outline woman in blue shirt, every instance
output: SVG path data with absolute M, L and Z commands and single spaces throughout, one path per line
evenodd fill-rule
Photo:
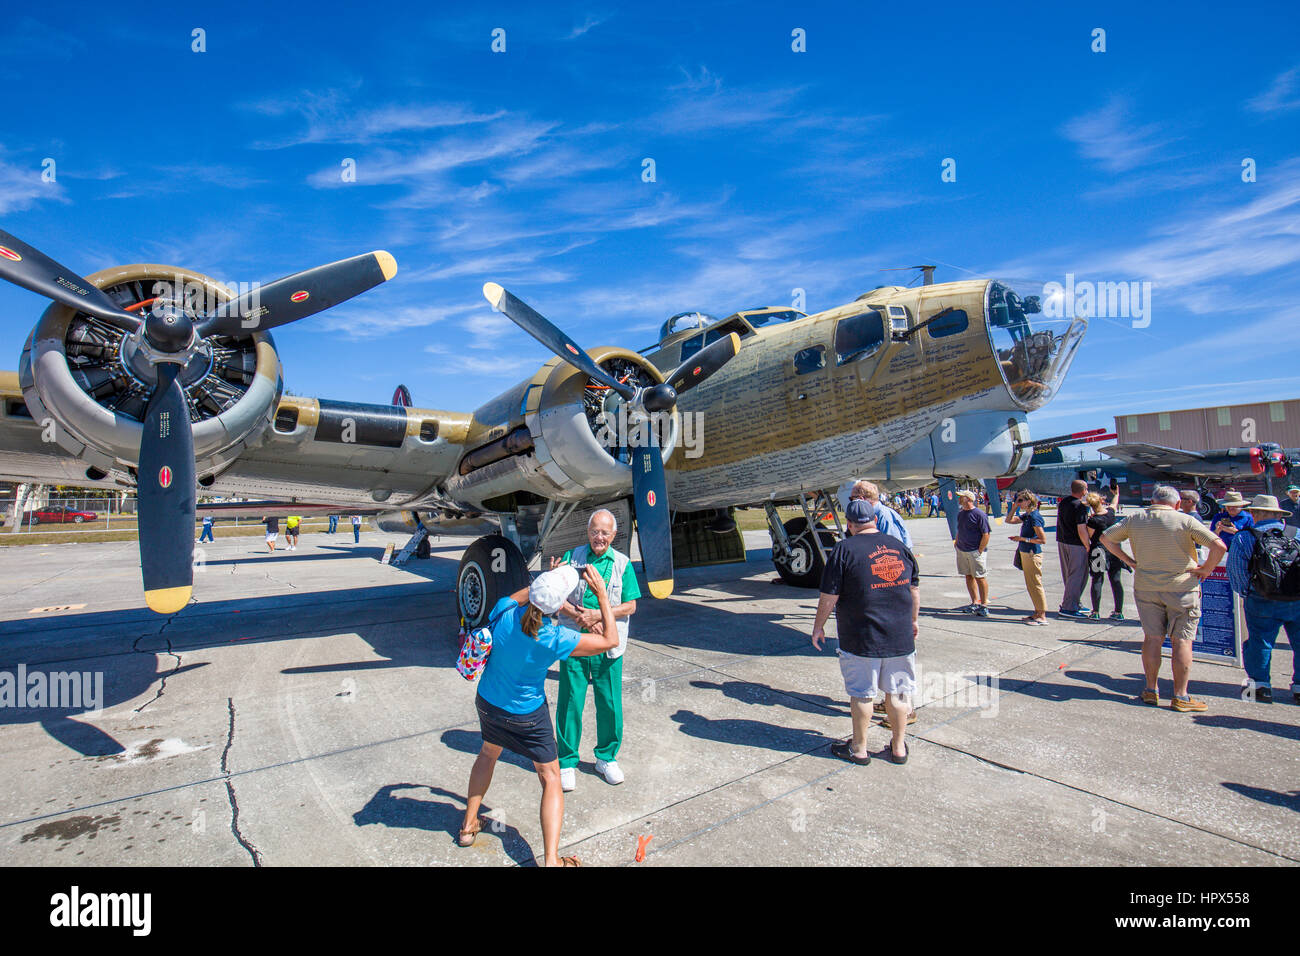
M 457 843 L 470 847 L 483 826 L 478 814 L 503 748 L 532 760 L 542 786 L 541 816 L 545 866 L 579 866 L 578 857 L 557 857 L 564 802 L 553 723 L 545 693 L 545 678 L 552 664 L 572 656 L 595 656 L 617 647 L 618 633 L 603 579 L 590 564 L 582 572 L 587 585 L 598 600 L 602 619 L 599 629 L 585 635 L 543 619 L 554 615 L 580 583 L 576 569 L 567 565 L 537 576 L 531 586 L 497 602 L 488 620 L 493 643 L 480 679 L 476 702 L 483 743 L 470 775 L 466 812 Z
M 1017 509 L 1023 510 L 1020 534 L 1009 536 L 1011 541 L 1018 542 L 1018 555 L 1027 590 L 1034 606 L 1034 613 L 1023 620 L 1026 625 L 1046 626 L 1046 598 L 1042 578 L 1042 547 L 1046 542 L 1043 519 L 1039 512 L 1040 501 L 1032 492 L 1021 492 L 1015 501 Z

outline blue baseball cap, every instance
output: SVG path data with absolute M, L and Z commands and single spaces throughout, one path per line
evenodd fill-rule
M 855 499 L 850 501 L 846 509 L 846 516 L 850 522 L 858 524 L 865 524 L 875 520 L 877 512 L 875 507 L 871 502 L 864 499 Z

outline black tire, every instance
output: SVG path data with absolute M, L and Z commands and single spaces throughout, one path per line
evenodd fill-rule
M 530 578 L 523 555 L 516 545 L 504 536 L 498 534 L 479 537 L 465 552 L 458 569 L 456 595 L 458 611 L 467 628 L 475 628 L 485 623 L 492 609 L 499 600 L 528 585 Z
M 789 559 L 783 561 L 778 559 L 774 544 L 773 553 L 773 563 L 782 580 L 790 586 L 804 588 L 818 588 L 821 582 L 824 566 L 821 556 L 814 545 L 806 518 L 798 517 L 785 522 L 784 529 L 790 544 L 792 553 Z M 827 553 L 833 548 L 837 540 L 834 532 L 817 523 L 815 529 Z
M 35 525 L 40 523 L 39 517 L 35 515 L 32 515 L 30 522 L 31 525 Z
M 84 518 L 80 516 L 75 516 L 72 521 L 77 524 L 80 524 L 84 522 Z
M 1217 511 L 1217 504 L 1213 498 L 1208 494 L 1204 494 L 1201 498 L 1196 507 L 1197 512 L 1202 521 L 1207 523 Z

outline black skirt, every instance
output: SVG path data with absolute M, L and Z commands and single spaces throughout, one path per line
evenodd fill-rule
M 483 741 L 499 746 L 539 763 L 550 763 L 559 759 L 549 705 L 546 701 L 533 712 L 526 714 L 515 714 L 497 707 L 480 696 L 476 696 L 476 704 Z

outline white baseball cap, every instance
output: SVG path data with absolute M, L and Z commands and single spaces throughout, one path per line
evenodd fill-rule
M 565 565 L 553 570 L 542 573 L 532 582 L 529 591 L 529 601 L 546 615 L 554 615 L 579 584 L 579 576 L 577 570 L 571 566 Z

